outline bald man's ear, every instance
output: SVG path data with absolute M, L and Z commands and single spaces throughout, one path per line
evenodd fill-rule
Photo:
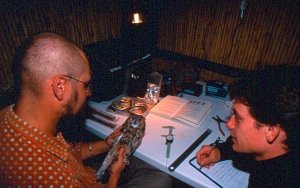
M 265 133 L 267 142 L 271 144 L 272 143 L 274 142 L 279 135 L 281 130 L 280 126 L 278 125 L 267 125 L 266 128 Z
M 66 79 L 63 77 L 57 77 L 59 78 L 55 78 L 53 82 L 53 93 L 56 98 L 60 101 L 63 100 L 66 90 Z

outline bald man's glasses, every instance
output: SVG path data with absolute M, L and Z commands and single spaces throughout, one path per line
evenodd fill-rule
M 85 89 L 87 90 L 85 91 L 91 92 L 92 90 L 92 86 L 89 80 L 89 82 L 84 82 L 82 81 L 67 75 L 64 76 L 68 78 L 69 78 L 78 82 L 82 83 L 83 84 Z

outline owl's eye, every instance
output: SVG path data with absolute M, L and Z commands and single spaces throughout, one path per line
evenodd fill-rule
M 139 126 L 139 122 L 136 120 L 132 120 L 134 121 L 131 121 L 130 125 L 135 128 Z

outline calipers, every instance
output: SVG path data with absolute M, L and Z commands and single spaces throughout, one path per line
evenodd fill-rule
M 175 129 L 173 126 L 163 126 L 163 128 L 165 128 L 169 129 L 168 135 L 161 135 L 161 136 L 166 138 L 166 143 L 165 143 L 167 146 L 166 154 L 166 158 L 169 158 L 170 157 L 171 145 L 174 139 L 174 136 L 172 132 L 174 128 Z

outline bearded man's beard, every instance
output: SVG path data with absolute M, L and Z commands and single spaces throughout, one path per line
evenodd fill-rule
M 68 101 L 61 107 L 65 110 L 63 110 L 62 118 L 70 116 L 70 117 L 75 116 L 76 113 L 74 113 L 74 109 L 78 101 L 78 92 L 76 91 L 74 92 L 72 92 L 72 96 L 70 97 L 69 101 Z

